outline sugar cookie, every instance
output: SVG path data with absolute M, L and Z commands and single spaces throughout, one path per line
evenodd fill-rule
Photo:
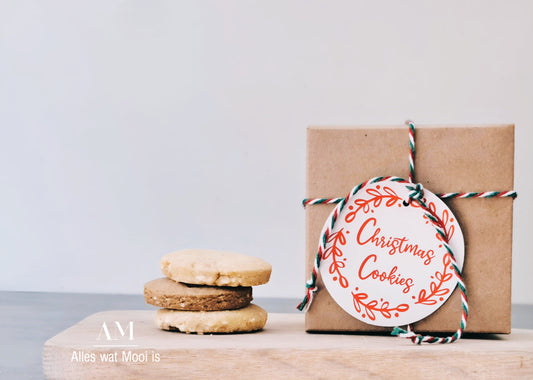
M 265 326 L 267 319 L 267 312 L 257 305 L 251 304 L 244 308 L 235 310 L 213 311 L 187 311 L 164 309 L 158 310 L 155 317 L 155 325 L 161 329 L 167 330 L 201 334 L 208 333 L 225 333 L 250 332 L 260 330 Z
M 262 259 L 231 252 L 211 250 L 206 250 L 188 249 L 167 254 L 160 260 L 160 266 L 163 274 L 169 278 L 175 281 L 192 284 L 219 286 L 252 286 L 264 284 L 268 282 L 272 269 L 271 265 Z

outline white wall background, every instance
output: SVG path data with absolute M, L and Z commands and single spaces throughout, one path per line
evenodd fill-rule
M 515 188 L 520 194 L 515 203 L 513 303 L 533 303 L 531 274 L 533 257 L 528 239 L 531 235 L 533 139 L 533 2 L 529 1 L 228 1 L 11 1 L 0 1 L 0 290 L 17 290 L 122 293 L 141 293 L 145 282 L 160 275 L 158 261 L 164 253 L 187 247 L 207 247 L 233 250 L 262 257 L 274 264 L 272 282 L 256 289 L 256 296 L 301 297 L 304 283 L 304 212 L 300 205 L 305 189 L 305 128 L 312 124 L 401 124 L 408 117 L 420 123 L 457 123 L 516 122 Z

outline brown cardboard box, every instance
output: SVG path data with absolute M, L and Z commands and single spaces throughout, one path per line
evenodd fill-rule
M 511 267 L 512 245 L 512 198 L 456 199 L 445 201 L 459 221 L 465 238 L 465 262 L 463 272 L 470 310 L 466 332 L 487 333 L 509 333 L 511 328 Z M 514 125 L 450 126 L 430 126 L 418 125 L 416 131 L 415 180 L 434 193 L 500 191 L 513 190 L 514 150 Z M 407 126 L 386 127 L 309 127 L 307 133 L 307 198 L 343 197 L 357 184 L 373 177 L 392 175 L 407 179 L 409 174 L 409 139 Z M 317 293 L 306 315 L 306 331 L 389 331 L 392 329 L 368 325 L 352 317 L 338 306 L 328 293 L 319 276 Z M 457 288 L 446 303 L 433 314 L 412 326 L 416 332 L 455 332 L 460 325 L 461 301 Z M 315 205 L 306 207 L 306 275 L 311 272 L 318 245 L 321 228 L 335 205 Z

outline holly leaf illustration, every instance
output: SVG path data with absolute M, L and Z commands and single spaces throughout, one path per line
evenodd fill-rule
M 360 313 L 361 312 L 361 308 L 360 303 L 361 305 L 362 301 L 368 298 L 368 295 L 365 293 L 357 293 L 357 294 L 352 292 L 353 298 L 353 303 L 356 310 L 356 311 Z
M 409 309 L 409 305 L 407 304 L 401 304 L 395 309 L 400 312 L 404 312 L 408 310 Z
M 366 192 L 370 195 L 375 196 L 373 197 L 378 197 L 382 195 L 375 189 L 371 188 L 369 189 L 367 189 Z
M 453 225 L 451 225 L 448 231 L 448 238 L 451 240 L 454 234 L 455 230 L 455 226 Z
M 443 289 L 441 289 L 434 293 L 435 296 L 443 296 L 449 293 L 449 289 L 445 288 Z
M 392 198 L 388 199 L 386 203 L 386 207 L 390 207 L 394 205 L 397 202 L 398 198 Z
M 348 288 L 349 286 L 348 280 L 344 276 L 340 275 L 339 275 L 339 284 L 344 288 Z
M 373 307 L 374 309 L 377 304 L 377 300 L 373 300 L 366 305 L 365 310 L 367 314 L 367 315 L 371 320 L 375 320 L 375 315 L 373 311 Z
M 392 196 L 397 197 L 397 193 L 389 187 L 384 187 L 383 189 L 387 194 Z
M 390 305 L 388 301 L 385 301 L 381 306 L 381 310 L 380 310 L 382 315 L 386 318 L 391 318 L 391 314 L 389 310 L 388 309 L 389 305 Z
M 449 214 L 447 209 L 444 209 L 443 212 L 441 220 L 442 220 L 444 227 L 448 222 L 449 218 Z

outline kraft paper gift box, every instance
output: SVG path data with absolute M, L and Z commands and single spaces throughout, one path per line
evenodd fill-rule
M 465 239 L 465 260 L 463 275 L 468 295 L 469 315 L 466 332 L 485 333 L 511 333 L 511 275 L 513 198 L 470 198 L 444 200 L 459 221 Z M 416 127 L 415 181 L 434 193 L 501 191 L 513 190 L 514 160 L 514 125 L 420 126 Z M 409 141 L 407 125 L 384 127 L 309 127 L 307 131 L 307 198 L 326 198 L 343 197 L 355 186 L 373 177 L 392 175 L 407 179 L 409 175 Z M 306 331 L 354 332 L 388 331 L 392 329 L 369 325 L 351 316 L 337 305 L 318 276 L 318 289 L 306 315 Z M 462 306 L 457 287 L 444 305 L 435 312 L 412 326 L 417 332 L 455 332 L 459 326 Z M 317 250 L 320 233 L 325 221 L 335 205 L 320 204 L 306 207 L 306 276 L 310 275 Z

